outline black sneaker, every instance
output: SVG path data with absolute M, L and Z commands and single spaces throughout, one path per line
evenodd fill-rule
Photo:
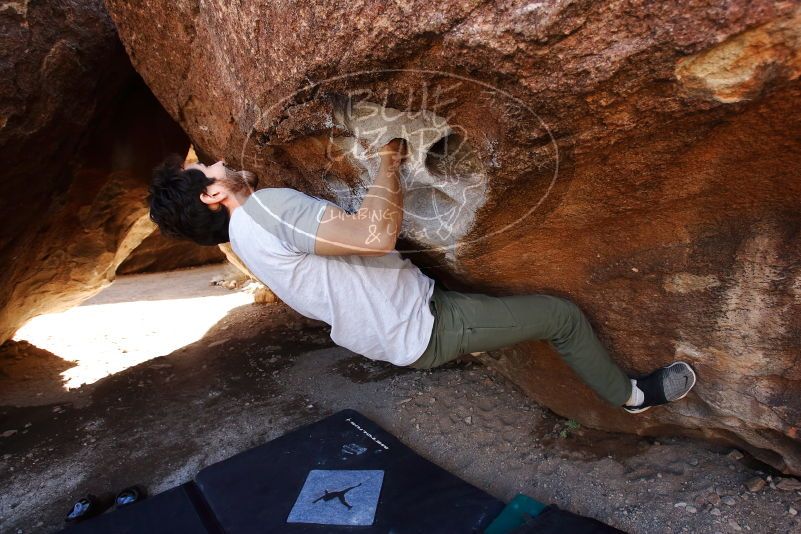
M 691 366 L 684 362 L 676 362 L 670 365 L 657 370 L 646 376 L 635 380 L 637 387 L 644 392 L 644 402 L 637 406 L 624 406 L 623 408 L 630 413 L 640 413 L 654 406 L 676 401 L 686 396 L 696 383 L 696 376 Z

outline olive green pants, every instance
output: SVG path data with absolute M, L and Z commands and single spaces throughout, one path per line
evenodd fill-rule
M 443 290 L 436 284 L 429 305 L 435 318 L 431 339 L 423 354 L 410 367 L 424 369 L 436 367 L 467 353 L 488 351 L 510 346 L 526 340 L 548 340 L 569 365 L 598 395 L 614 405 L 621 406 L 627 401 L 631 393 L 631 382 L 625 373 L 613 362 L 580 309 L 572 301 L 559 297 L 541 294 L 527 294 L 498 297 L 477 293 L 465 293 Z

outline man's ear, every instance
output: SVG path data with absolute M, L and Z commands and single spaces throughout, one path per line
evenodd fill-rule
M 218 201 L 214 194 L 210 194 L 206 189 L 200 193 L 199 199 L 205 204 L 209 205 L 217 203 Z
M 221 208 L 221 203 L 227 196 L 226 192 L 220 188 L 210 186 L 201 192 L 199 199 L 211 209 L 215 211 Z

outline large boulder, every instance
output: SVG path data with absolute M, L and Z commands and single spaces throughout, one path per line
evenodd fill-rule
M 133 69 L 101 0 L 89 0 L 81 2 L 4 2 L 0 8 L 0 149 L 3 158 L 3 193 L 0 197 L 0 209 L 4 215 L 0 236 L 0 343 L 10 337 L 26 320 L 41 313 L 61 310 L 81 302 L 112 281 L 116 267 L 155 227 L 149 220 L 145 198 L 151 169 L 169 151 L 186 151 L 189 141 L 178 125 L 168 116 Z
M 701 381 L 687 400 L 634 417 L 603 405 L 542 342 L 525 343 L 485 357 L 540 402 L 587 425 L 644 434 L 684 433 L 729 441 L 785 472 L 801 474 L 801 367 L 797 366 L 801 337 L 801 180 L 797 179 L 801 161 L 801 13 L 798 2 L 748 0 L 677 2 L 425 2 L 337 1 L 293 3 L 210 0 L 106 0 L 135 68 L 204 155 L 257 171 L 265 185 L 285 185 L 356 207 L 375 167 L 374 146 L 399 133 L 410 137 L 413 155 L 406 172 L 404 245 L 413 259 L 453 288 L 502 294 L 545 292 L 572 297 L 587 313 L 617 360 L 632 373 L 647 371 L 680 358 L 693 363 Z

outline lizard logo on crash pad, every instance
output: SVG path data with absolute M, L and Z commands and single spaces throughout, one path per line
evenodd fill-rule
M 287 519 L 287 523 L 309 523 L 335 525 L 369 525 L 373 523 L 384 474 L 384 470 L 311 470 Z

